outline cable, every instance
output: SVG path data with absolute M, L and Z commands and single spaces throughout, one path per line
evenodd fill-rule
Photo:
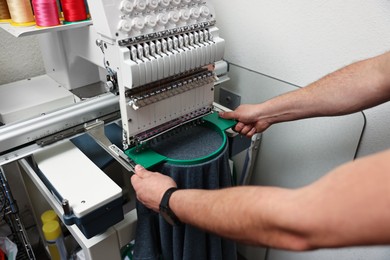
M 259 145 L 261 140 L 262 134 L 259 133 L 252 136 L 251 144 L 247 150 L 246 156 L 243 167 L 239 183 L 239 185 L 248 185 L 252 176 L 253 169 L 254 165 L 259 149 Z

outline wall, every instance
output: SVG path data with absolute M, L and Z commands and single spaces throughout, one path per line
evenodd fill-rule
M 289 1 L 281 0 L 267 1 L 244 0 L 239 3 L 233 1 L 213 0 L 214 5 L 217 12 L 217 24 L 220 28 L 222 36 L 227 40 L 226 58 L 231 62 L 276 78 L 301 86 L 305 85 L 317 79 L 324 74 L 334 70 L 355 60 L 374 55 L 390 49 L 390 35 L 388 31 L 390 7 L 390 2 L 385 0 L 376 0 L 372 1 L 354 0 L 339 1 L 335 0 L 311 0 Z
M 33 36 L 16 38 L 2 29 L 0 29 L 0 85 L 3 84 L 36 76 L 41 75 L 45 73 L 43 62 L 37 39 Z
M 285 1 L 281 0 L 267 1 L 244 0 L 239 3 L 232 1 L 212 0 L 217 12 L 217 24 L 221 30 L 221 34 L 226 40 L 226 59 L 230 62 L 248 69 L 297 86 L 304 86 L 326 74 L 355 61 L 382 53 L 390 49 L 390 2 L 386 0 L 365 1 L 361 0 L 332 1 L 317 0 Z M 390 147 L 390 141 L 384 134 L 386 129 L 390 129 L 390 121 L 385 118 L 386 113 L 390 110 L 390 105 L 386 104 L 376 108 L 365 111 L 368 123 L 358 154 L 361 156 Z
M 302 87 L 343 66 L 358 60 L 382 53 L 390 49 L 390 2 L 386 0 L 363 1 L 349 0 L 344 1 L 330 0 L 308 0 L 294 1 L 276 0 L 272 1 L 256 0 L 231 1 L 213 0 L 217 15 L 217 24 L 221 31 L 221 35 L 226 41 L 226 59 L 231 65 L 231 81 L 222 86 L 242 96 L 242 102 L 254 103 L 263 101 L 276 95 Z M 346 117 L 327 119 L 314 119 L 282 124 L 272 127 L 264 133 L 253 179 L 253 184 L 264 185 L 274 185 L 288 187 L 297 187 L 310 183 L 341 163 L 353 159 L 352 151 L 356 152 L 358 158 L 390 147 L 390 137 L 388 139 L 390 104 L 385 104 L 365 111 L 366 125 L 360 143 L 357 137 L 363 119 L 356 114 L 354 118 Z M 294 253 L 277 250 L 265 250 L 257 248 L 242 247 L 241 252 L 249 259 L 301 259 L 389 259 L 390 249 L 386 247 L 368 247 L 331 250 L 322 250 L 306 253 Z M 340 124 L 340 128 L 330 128 L 327 124 Z M 327 144 L 332 141 L 336 146 Z

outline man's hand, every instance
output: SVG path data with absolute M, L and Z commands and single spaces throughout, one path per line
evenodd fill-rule
M 261 117 L 260 113 L 259 104 L 255 105 L 251 105 L 247 104 L 248 105 L 241 105 L 235 110 L 231 112 L 219 112 L 219 116 L 226 119 L 234 119 L 238 121 L 234 129 L 237 132 L 248 137 L 252 137 L 256 133 L 262 132 L 268 128 L 271 124 L 264 118 Z
M 136 165 L 135 170 L 135 174 L 131 177 L 131 181 L 136 193 L 138 200 L 147 207 L 159 213 L 159 206 L 162 198 L 166 190 L 172 187 L 177 187 L 176 183 L 169 177 L 160 173 L 156 172 L 151 172 L 147 170 L 140 165 Z

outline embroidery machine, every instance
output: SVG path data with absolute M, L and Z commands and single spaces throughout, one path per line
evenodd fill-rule
M 223 61 L 224 43 L 216 26 L 215 14 L 210 1 L 190 0 L 90 0 L 88 4 L 92 20 L 53 28 L 43 28 L 39 37 L 47 74 L 25 82 L 12 83 L 0 89 L 1 93 L 10 93 L 9 89 L 19 87 L 18 92 L 28 96 L 30 92 L 39 91 L 48 99 L 27 108 L 21 106 L 1 114 L 4 126 L 0 127 L 0 166 L 17 161 L 65 223 L 71 226 L 70 231 L 90 257 L 99 258 L 115 254 L 118 245 L 108 252 L 96 251 L 95 243 L 91 244 L 91 239 L 108 244 L 106 237 L 121 237 L 116 243 L 122 245 L 128 242 L 135 215 L 123 219 L 122 202 L 122 191 L 108 176 L 102 177 L 101 170 L 83 153 L 74 140 L 87 132 L 94 140 L 126 169 L 131 172 L 136 162 L 151 167 L 167 158 L 150 155 L 150 150 L 146 149 L 148 142 L 184 125 L 201 120 L 213 125 L 224 135 L 224 131 L 233 126 L 234 122 L 221 119 L 213 112 L 226 109 L 214 102 L 214 86 L 227 79 L 227 64 Z M 120 126 L 121 140 L 115 144 L 104 132 L 111 121 Z M 91 169 L 88 176 L 80 179 L 76 170 L 82 166 Z M 27 29 L 22 32 L 6 27 L 12 33 L 21 36 L 36 33 Z M 75 160 L 71 166 L 69 160 Z M 89 181 L 94 185 L 86 185 Z

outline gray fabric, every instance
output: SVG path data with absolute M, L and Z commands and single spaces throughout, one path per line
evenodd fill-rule
M 156 260 L 160 259 L 167 260 L 236 260 L 236 246 L 234 242 L 208 233 L 189 225 L 182 225 L 173 227 L 169 224 L 158 214 L 148 209 L 140 203 L 137 203 L 137 209 L 138 219 L 134 253 L 134 260 L 140 260 L 145 259 Z M 216 189 L 231 186 L 232 182 L 228 160 L 228 150 L 226 146 L 219 156 L 206 163 L 189 166 L 180 166 L 166 163 L 155 168 L 154 171 L 158 171 L 171 177 L 175 180 L 180 189 Z
M 194 125 L 186 126 L 177 131 L 173 133 L 174 137 L 166 137 L 157 139 L 151 143 L 151 148 L 158 153 L 172 159 L 181 160 L 189 160 L 207 156 L 217 150 L 222 144 L 223 140 L 219 133 L 209 127 L 205 124 Z

